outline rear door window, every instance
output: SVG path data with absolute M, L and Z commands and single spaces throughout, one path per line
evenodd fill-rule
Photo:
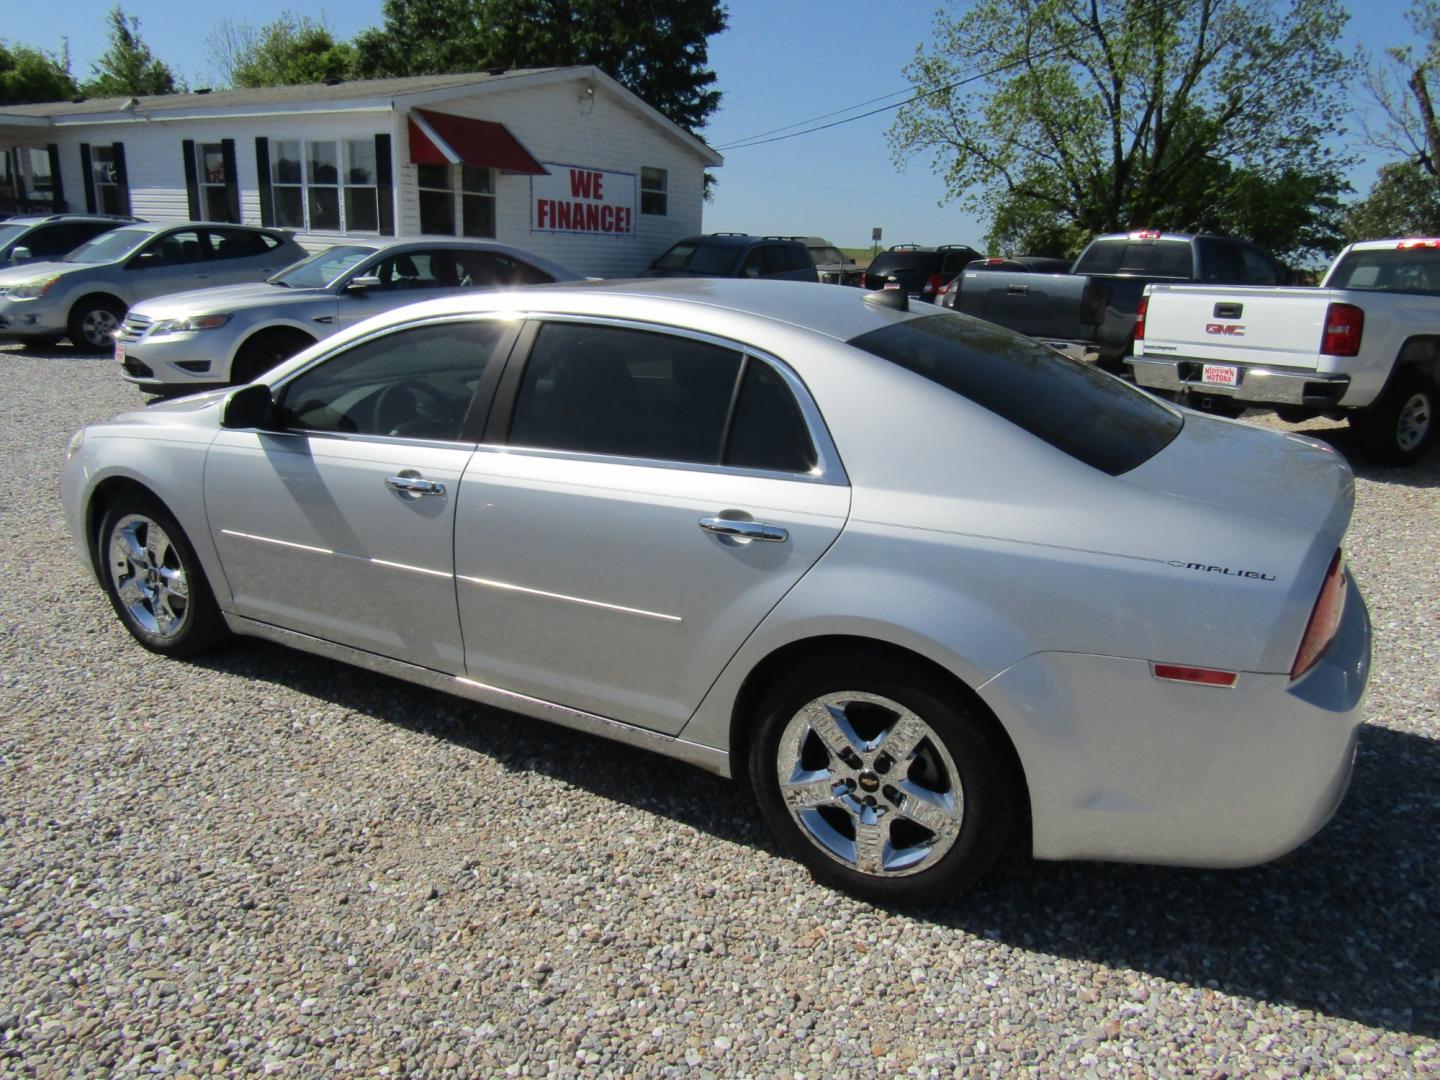
M 742 358 L 741 352 L 674 335 L 618 327 L 576 323 L 548 323 L 540 329 L 525 368 L 512 415 L 509 440 L 512 445 L 607 455 L 717 464 Z
M 1178 414 L 1118 379 L 997 326 L 949 313 L 907 320 L 853 339 L 848 343 L 896 364 L 972 401 L 1072 457 L 1111 475 L 1119 475 L 1140 465 L 1173 441 L 1184 423 Z

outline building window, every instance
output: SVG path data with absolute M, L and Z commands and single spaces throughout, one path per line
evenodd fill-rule
M 375 143 L 373 139 L 347 140 L 344 144 L 346 167 L 344 175 L 345 232 L 379 232 L 379 210 Z
M 340 179 L 337 145 L 334 141 L 308 141 L 307 146 L 307 205 L 310 231 L 341 231 L 339 183 Z
M 641 214 L 664 216 L 668 214 L 668 170 L 647 166 L 641 168 Z
M 97 211 L 102 214 L 123 215 L 128 214 L 128 198 L 121 179 L 114 146 L 98 145 L 92 148 L 91 161 Z M 48 157 L 46 167 L 48 174 Z
M 496 206 L 494 172 L 489 167 L 436 165 L 417 165 L 421 233 L 432 235 L 457 235 L 457 200 L 460 210 L 458 236 L 492 238 L 496 235 Z
M 271 186 L 274 225 L 312 232 L 379 233 L 379 197 L 375 140 L 371 138 L 352 140 L 270 140 Z
M 230 179 L 227 174 L 223 146 L 218 143 L 196 144 L 197 170 L 202 218 L 206 220 L 223 222 L 230 221 L 228 186 Z
M 274 221 L 277 226 L 305 230 L 305 223 L 302 170 L 301 161 L 301 142 L 297 140 L 271 140 L 271 176 Z

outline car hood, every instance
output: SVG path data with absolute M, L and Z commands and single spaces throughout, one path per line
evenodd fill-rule
M 295 289 L 260 282 L 214 287 L 170 294 L 137 304 L 131 311 L 151 319 L 184 317 L 202 314 L 229 313 L 252 307 L 268 308 L 311 302 L 331 294 L 324 288 Z
M 32 279 L 77 271 L 101 264 L 82 264 L 50 261 L 48 262 L 30 262 L 0 270 L 0 287 L 12 287 Z

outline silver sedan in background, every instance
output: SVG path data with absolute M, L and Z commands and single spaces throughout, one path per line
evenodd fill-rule
M 415 305 L 355 326 L 283 364 L 259 383 L 156 405 L 76 433 L 62 485 L 75 542 L 131 635 L 159 654 L 189 656 L 233 634 L 258 636 L 746 778 L 781 842 L 821 880 L 880 901 L 935 902 L 975 881 L 1022 824 L 1034 856 L 1234 866 L 1272 859 L 1305 841 L 1331 816 L 1347 787 L 1369 665 L 1370 621 L 1339 549 L 1353 509 L 1353 475 L 1324 444 L 1184 411 L 1005 329 L 888 293 L 779 282 L 691 279 L 481 293 Z
M 114 343 L 125 379 L 152 393 L 188 393 L 208 386 L 247 383 L 316 341 L 370 317 L 406 304 L 474 289 L 580 280 L 578 276 L 556 263 L 511 246 L 490 241 L 425 239 L 347 243 L 315 253 L 263 282 L 225 288 L 210 288 L 169 295 L 132 307 Z

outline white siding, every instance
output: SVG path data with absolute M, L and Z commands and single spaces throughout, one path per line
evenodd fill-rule
M 603 86 L 595 85 L 593 99 L 584 93 L 591 80 L 579 79 L 427 103 L 427 109 L 502 123 L 541 162 L 562 163 L 636 175 L 636 199 L 633 235 L 617 236 L 531 232 L 531 177 L 500 174 L 497 179 L 497 239 L 548 257 L 581 274 L 613 277 L 637 274 L 675 241 L 702 231 L 704 162 L 699 155 Z M 391 134 L 396 234 L 418 235 L 417 169 L 410 163 L 407 111 L 403 106 L 395 110 L 316 115 L 277 112 L 273 115 L 205 120 L 145 120 L 64 126 L 35 135 L 35 144 L 58 143 L 65 199 L 72 212 L 86 209 L 79 145 L 123 142 L 133 214 L 158 223 L 189 220 L 182 143 L 235 139 L 242 222 L 260 225 L 260 198 L 255 139 L 370 139 L 383 132 Z M 639 181 L 642 165 L 668 171 L 668 213 L 664 216 L 640 214 Z M 342 233 L 299 232 L 296 239 L 314 250 L 343 239 Z
M 598 85 L 593 100 L 583 99 L 583 80 L 427 105 L 430 110 L 502 123 L 540 162 L 556 162 L 636 175 L 635 233 L 625 237 L 531 232 L 530 176 L 502 174 L 498 177 L 496 239 L 550 257 L 580 274 L 611 277 L 636 275 L 675 241 L 702 231 L 703 160 Z M 417 169 L 409 163 L 408 125 L 402 114 L 397 125 L 396 153 L 399 202 L 398 230 L 409 235 L 419 231 Z M 669 213 L 663 217 L 639 213 L 639 175 L 642 165 L 667 169 Z

